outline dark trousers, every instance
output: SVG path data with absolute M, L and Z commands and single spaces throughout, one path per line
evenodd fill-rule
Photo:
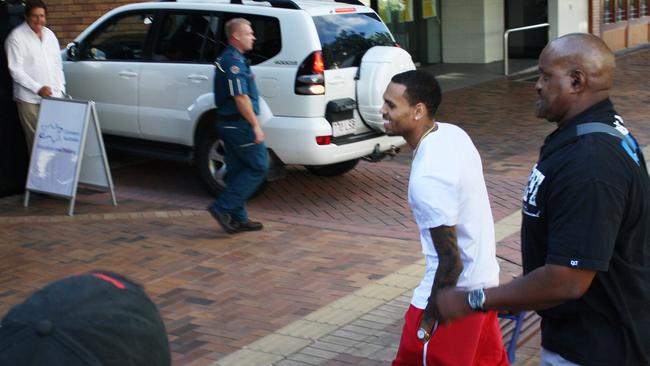
M 257 189 L 266 177 L 268 166 L 267 150 L 264 143 L 256 144 L 254 134 L 250 123 L 243 119 L 239 121 L 224 121 L 217 123 L 217 132 L 224 142 L 225 150 L 225 161 L 227 170 L 225 182 L 227 186 L 225 190 L 212 205 L 213 209 L 230 214 L 233 220 L 240 221 L 247 221 L 248 219 L 245 203 Z

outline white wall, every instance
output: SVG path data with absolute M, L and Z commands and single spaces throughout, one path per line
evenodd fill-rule
M 503 51 L 502 40 L 504 29 L 504 0 L 443 0 L 441 4 L 442 22 L 442 49 L 443 63 L 486 63 L 501 59 Z
M 483 62 L 487 63 L 503 59 L 503 34 L 505 31 L 505 15 L 504 11 L 505 7 L 504 0 L 484 0 L 484 7 L 485 11 L 484 16 L 485 21 L 484 26 L 485 53 Z
M 588 33 L 588 21 L 589 7 L 588 0 L 548 0 L 548 13 L 550 28 L 550 36 L 552 40 L 569 33 L 579 32 Z

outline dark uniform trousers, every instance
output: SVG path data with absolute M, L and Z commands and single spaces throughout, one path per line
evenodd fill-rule
M 243 119 L 236 121 L 222 121 L 217 124 L 217 132 L 223 140 L 226 152 L 225 157 L 227 168 L 226 180 L 227 188 L 212 205 L 219 211 L 229 213 L 234 221 L 247 221 L 248 217 L 245 207 L 246 202 L 258 188 L 265 178 L 268 170 L 268 161 L 265 143 L 256 144 L 253 130 L 249 122 Z

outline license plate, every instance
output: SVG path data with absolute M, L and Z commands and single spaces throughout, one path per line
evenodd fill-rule
M 333 132 L 333 137 L 336 137 L 354 133 L 356 129 L 356 119 L 348 119 L 347 120 L 337 121 L 332 122 Z

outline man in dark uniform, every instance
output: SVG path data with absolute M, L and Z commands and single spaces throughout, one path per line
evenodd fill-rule
M 541 317 L 542 342 L 541 365 L 650 365 L 650 215 L 650 181 L 643 154 L 609 100 L 616 58 L 602 40 L 590 34 L 569 34 L 553 41 L 542 52 L 539 62 L 540 77 L 535 85 L 538 93 L 537 116 L 557 123 L 558 128 L 546 138 L 540 152 L 540 157 L 531 174 L 523 198 L 522 247 L 524 276 L 502 286 L 469 292 L 457 290 L 442 291 L 437 297 L 437 310 L 444 322 L 468 315 L 473 310 L 537 310 Z
M 255 39 L 250 22 L 242 18 L 234 18 L 226 23 L 226 33 L 229 45 L 217 60 L 214 91 L 217 110 L 217 132 L 225 146 L 225 160 L 227 167 L 226 183 L 227 187 L 208 209 L 210 213 L 228 233 L 261 230 L 263 225 L 248 218 L 245 203 L 265 179 L 268 168 L 267 150 L 263 142 L 265 137 L 256 115 L 259 113 L 259 96 L 252 72 L 243 53 L 252 49 Z

